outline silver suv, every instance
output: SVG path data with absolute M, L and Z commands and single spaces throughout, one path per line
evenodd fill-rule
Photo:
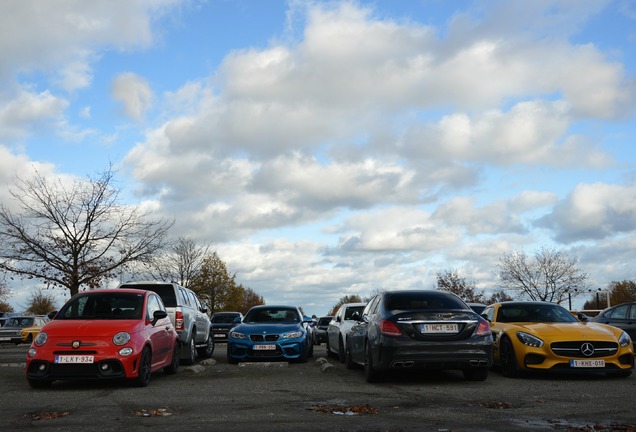
M 181 361 L 185 364 L 193 364 L 197 357 L 210 358 L 214 350 L 214 340 L 210 320 L 207 314 L 207 310 L 194 292 L 175 283 L 156 281 L 140 281 L 120 284 L 119 288 L 132 288 L 153 291 L 159 295 L 177 332 L 181 346 Z

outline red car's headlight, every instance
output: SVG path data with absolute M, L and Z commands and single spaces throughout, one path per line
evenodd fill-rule
M 48 335 L 44 332 L 40 332 L 36 337 L 34 341 L 35 345 L 40 346 L 41 346 L 45 344 L 48 338 Z
M 118 346 L 125 345 L 130 339 L 131 338 L 129 333 L 125 332 L 118 332 L 113 338 L 113 343 Z

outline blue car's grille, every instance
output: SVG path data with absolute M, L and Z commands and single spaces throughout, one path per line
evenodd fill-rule
M 259 334 L 255 334 L 257 335 L 250 335 L 250 340 L 254 342 L 265 342 L 263 341 L 270 342 L 274 342 L 278 340 L 279 339 L 279 335 L 275 334 L 269 334 L 265 335 Z

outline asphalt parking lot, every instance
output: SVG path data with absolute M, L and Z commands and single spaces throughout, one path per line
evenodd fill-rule
M 83 431 L 127 431 L 151 428 L 155 431 L 281 431 L 294 430 L 317 431 L 576 431 L 636 431 L 636 378 L 608 378 L 604 376 L 528 376 L 517 379 L 505 378 L 493 370 L 485 382 L 466 382 L 459 372 L 433 372 L 391 376 L 377 384 L 366 384 L 361 370 L 348 370 L 335 359 L 326 357 L 324 344 L 315 348 L 315 357 L 305 364 L 269 363 L 230 365 L 225 361 L 225 344 L 217 344 L 213 358 L 190 367 L 182 367 L 178 375 L 154 374 L 148 387 L 137 388 L 118 383 L 96 382 L 56 382 L 50 389 L 32 390 L 25 379 L 24 362 L 27 346 L 4 345 L 0 349 L 0 390 L 3 395 L 0 411 L 2 430 Z

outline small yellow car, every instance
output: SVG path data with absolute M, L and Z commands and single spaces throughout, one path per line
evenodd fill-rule
M 48 317 L 44 316 L 34 316 L 33 319 L 33 325 L 23 328 L 21 332 L 21 339 L 22 343 L 31 343 L 39 333 L 44 325 L 49 321 Z
M 499 367 L 503 375 L 509 377 L 516 376 L 525 371 L 576 372 L 580 373 L 601 372 L 627 377 L 631 374 L 634 367 L 634 350 L 632 342 L 628 334 L 619 328 L 594 322 L 580 322 L 566 309 L 556 304 L 547 302 L 514 301 L 491 304 L 482 313 L 489 321 L 493 336 L 493 364 Z

